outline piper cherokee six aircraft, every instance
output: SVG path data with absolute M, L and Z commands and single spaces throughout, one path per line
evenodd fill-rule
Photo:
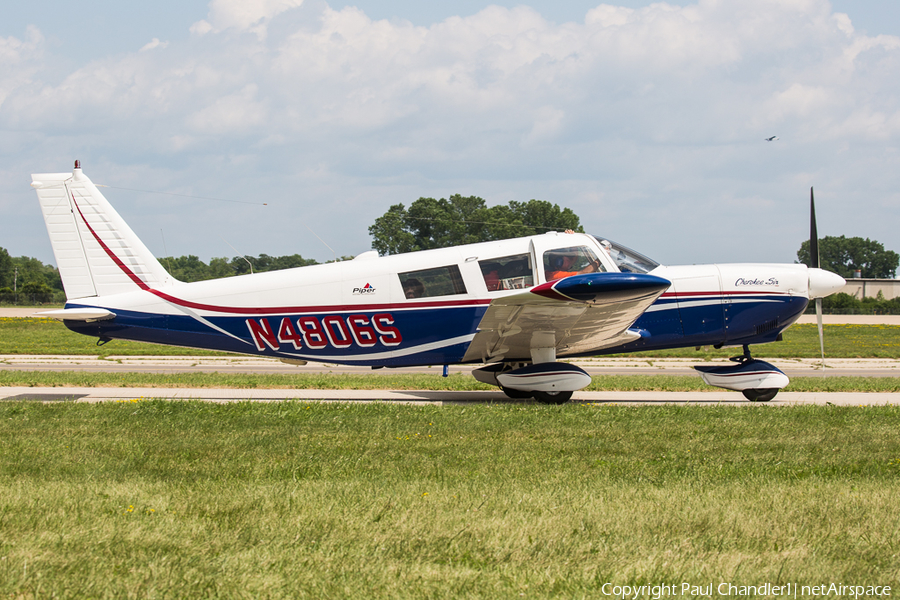
M 707 384 L 740 391 L 750 400 L 770 400 L 789 380 L 778 368 L 750 357 L 749 345 L 775 341 L 804 311 L 810 299 L 831 295 L 846 283 L 839 275 L 798 264 L 741 264 L 664 266 L 636 252 L 595 235 L 551 232 L 541 235 L 380 257 L 372 250 L 348 261 L 185 284 L 171 277 L 76 163 L 72 173 L 34 174 L 33 178 L 67 297 L 66 308 L 42 313 L 61 320 L 72 331 L 99 338 L 98 343 L 121 339 L 273 357 L 297 365 L 310 361 L 383 367 L 465 364 L 485 364 L 472 372 L 477 380 L 499 387 L 511 398 L 533 398 L 546 403 L 562 403 L 592 381 L 580 367 L 557 360 L 561 358 L 705 345 L 744 347 L 732 367 L 697 367 Z

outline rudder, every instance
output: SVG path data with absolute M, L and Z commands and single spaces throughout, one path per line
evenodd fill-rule
M 72 173 L 32 174 L 32 185 L 36 190 L 66 294 L 68 300 L 96 296 L 103 296 L 166 285 L 175 282 L 158 261 L 81 169 L 78 160 Z

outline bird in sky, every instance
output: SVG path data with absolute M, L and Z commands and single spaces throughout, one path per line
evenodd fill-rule
M 779 139 L 778 136 L 770 136 L 772 137 L 765 138 L 765 140 L 771 142 Z

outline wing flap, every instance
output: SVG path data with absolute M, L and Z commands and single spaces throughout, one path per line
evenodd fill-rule
M 529 291 L 494 299 L 484 316 L 463 360 L 485 362 L 531 360 L 531 349 L 554 347 L 558 355 L 577 354 L 619 345 L 640 338 L 640 333 L 629 330 L 634 321 L 671 285 L 669 281 L 652 275 L 616 273 L 594 273 L 568 277 L 555 282 L 539 285 Z

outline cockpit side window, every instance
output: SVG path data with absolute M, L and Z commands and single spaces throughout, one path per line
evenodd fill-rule
M 598 236 L 593 236 L 614 261 L 621 272 L 648 273 L 660 265 L 659 263 L 641 254 L 626 247 Z
M 447 266 L 403 273 L 399 273 L 399 277 L 406 299 L 463 294 L 467 292 L 458 265 Z
M 573 275 L 597 272 L 605 272 L 606 269 L 591 248 L 587 246 L 574 246 L 549 250 L 543 253 L 543 263 L 546 280 L 549 282 Z
M 533 269 L 531 263 L 531 255 L 527 253 L 503 257 L 487 259 L 479 262 L 488 292 L 515 289 L 527 289 L 534 285 Z

